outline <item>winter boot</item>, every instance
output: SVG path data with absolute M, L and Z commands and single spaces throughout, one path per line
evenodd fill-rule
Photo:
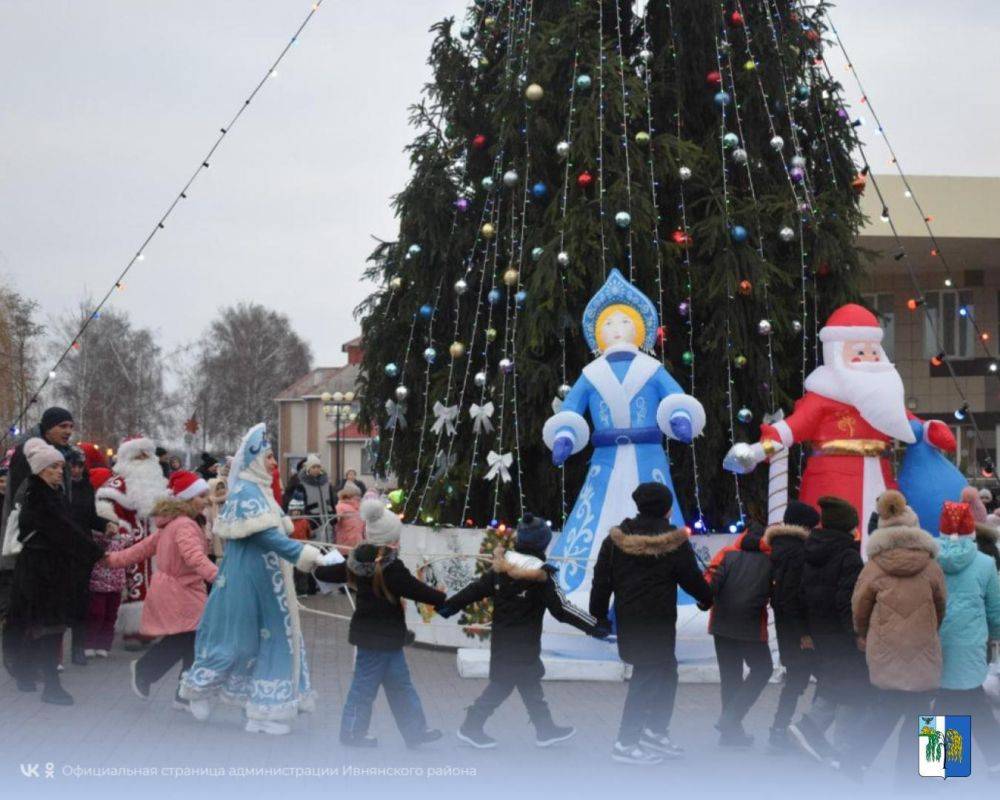
M 768 744 L 770 752 L 777 754 L 784 754 L 789 752 L 796 746 L 789 734 L 787 728 L 779 728 L 771 727 L 769 735 Z
M 49 704 L 67 706 L 74 704 L 74 699 L 62 686 L 57 676 L 55 679 L 50 679 L 46 680 L 41 696 L 41 701 Z
M 541 748 L 546 748 L 569 739 L 575 735 L 576 729 L 571 726 L 558 726 L 550 719 L 545 723 L 536 725 L 536 745 Z
M 659 753 L 668 758 L 680 758 L 683 754 L 683 749 L 672 742 L 667 734 L 661 734 L 655 733 L 648 728 L 644 728 L 640 736 L 640 746 L 647 750 Z
M 720 731 L 719 745 L 725 747 L 744 748 L 751 747 L 753 743 L 753 736 L 746 733 L 741 723 L 732 723 L 720 726 Z
M 489 749 L 497 746 L 497 741 L 485 733 L 484 724 L 487 717 L 477 710 L 474 705 L 467 709 L 466 717 L 456 734 L 459 740 L 478 749 Z
M 637 744 L 625 745 L 619 742 L 615 742 L 612 751 L 612 759 L 617 762 L 626 764 L 643 766 L 654 765 L 662 763 L 663 757 L 658 753 L 654 753 L 643 748 Z
M 434 729 L 425 729 L 417 734 L 414 738 L 407 740 L 406 745 L 409 749 L 416 749 L 422 745 L 431 743 L 440 740 L 443 736 L 442 730 Z
M 82 648 L 73 647 L 71 655 L 71 660 L 74 665 L 79 666 L 86 666 L 88 662 L 85 652 Z

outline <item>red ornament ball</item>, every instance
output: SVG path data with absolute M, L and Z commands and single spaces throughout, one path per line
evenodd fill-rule
M 472 141 L 472 145 L 474 149 L 479 150 L 483 149 L 487 143 L 487 137 L 482 134 L 478 134 L 473 137 Z
M 829 263 L 823 262 L 818 266 L 817 271 L 819 277 L 824 278 L 830 276 L 831 270 Z
M 706 82 L 709 87 L 716 88 L 722 86 L 722 76 L 720 72 L 716 70 L 706 73 Z
M 659 326 L 656 333 L 657 342 L 662 346 L 666 340 L 668 336 L 668 332 L 666 326 Z
M 586 189 L 591 186 L 594 180 L 593 175 L 588 171 L 583 171 L 577 177 L 577 184 L 582 189 Z
M 812 43 L 816 43 L 820 41 L 821 37 L 818 31 L 811 29 L 806 32 L 806 37 L 808 41 Z
M 692 237 L 683 230 L 678 229 L 671 233 L 671 239 L 673 243 L 681 247 L 687 247 L 693 242 Z
M 748 296 L 752 293 L 753 287 L 751 281 L 745 279 L 739 282 L 738 289 L 739 293 L 744 296 Z
M 733 11 L 730 17 L 730 21 L 733 26 L 742 26 L 744 22 L 743 15 L 738 11 Z

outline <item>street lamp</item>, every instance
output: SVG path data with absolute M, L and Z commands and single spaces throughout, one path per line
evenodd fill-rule
M 327 419 L 334 423 L 336 435 L 335 449 L 336 455 L 336 477 L 338 485 L 343 476 L 343 456 L 342 425 L 357 420 L 357 414 L 351 409 L 356 395 L 352 390 L 345 393 L 338 391 L 334 393 L 325 392 L 320 396 L 323 403 L 323 412 Z

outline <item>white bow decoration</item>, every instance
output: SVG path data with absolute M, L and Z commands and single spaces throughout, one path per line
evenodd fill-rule
M 551 407 L 554 414 L 560 413 L 563 404 L 563 400 L 557 396 L 552 399 Z
M 511 482 L 511 477 L 509 470 L 513 461 L 513 455 L 509 452 L 501 455 L 494 451 L 490 451 L 487 456 L 487 463 L 491 466 L 485 476 L 485 480 L 495 480 L 498 476 L 504 483 Z
M 474 432 L 478 434 L 483 433 L 491 433 L 493 430 L 491 419 L 495 409 L 493 402 L 491 401 L 484 405 L 472 404 L 469 410 L 470 416 L 474 422 Z
M 398 427 L 400 429 L 405 429 L 407 425 L 407 421 L 403 412 L 405 407 L 397 403 L 391 399 L 387 399 L 385 405 L 385 409 L 389 416 L 385 427 L 390 430 L 394 430 Z
M 446 429 L 449 436 L 454 436 L 456 432 L 455 420 L 457 419 L 459 412 L 459 405 L 447 406 L 442 405 L 440 401 L 436 401 L 433 407 L 433 412 L 436 418 L 436 420 L 432 427 L 432 432 L 439 434 Z

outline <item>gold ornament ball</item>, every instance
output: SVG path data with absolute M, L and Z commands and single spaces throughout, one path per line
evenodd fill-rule
M 746 366 L 747 362 L 747 358 L 743 355 L 737 355 L 734 359 L 734 363 L 736 367 L 741 369 Z
M 541 100 L 544 95 L 544 89 L 538 84 L 532 83 L 525 89 L 525 96 L 529 101 L 534 102 Z
M 490 327 L 485 331 L 487 341 L 492 343 L 496 340 L 497 336 L 497 329 Z
M 486 28 L 490 28 L 494 27 L 496 21 L 494 17 L 491 16 L 484 18 L 483 23 Z
M 396 276 L 390 279 L 389 284 L 389 288 L 395 291 L 399 291 L 403 286 L 403 282 L 402 277 Z
M 457 360 L 463 357 L 466 351 L 465 345 L 462 342 L 456 341 L 450 345 L 449 351 L 452 358 Z
M 504 271 L 503 280 L 506 286 L 512 287 L 517 285 L 519 277 L 519 272 L 516 268 L 512 267 Z
M 650 140 L 650 136 L 648 132 L 644 131 L 640 131 L 635 135 L 635 140 L 636 144 L 640 146 L 647 146 Z
M 744 63 L 743 67 L 745 71 L 750 72 L 755 71 L 757 67 L 756 63 L 753 59 L 749 59 Z
M 489 239 L 493 238 L 495 234 L 495 228 L 493 224 L 487 222 L 482 225 L 481 229 L 481 233 L 485 239 Z

